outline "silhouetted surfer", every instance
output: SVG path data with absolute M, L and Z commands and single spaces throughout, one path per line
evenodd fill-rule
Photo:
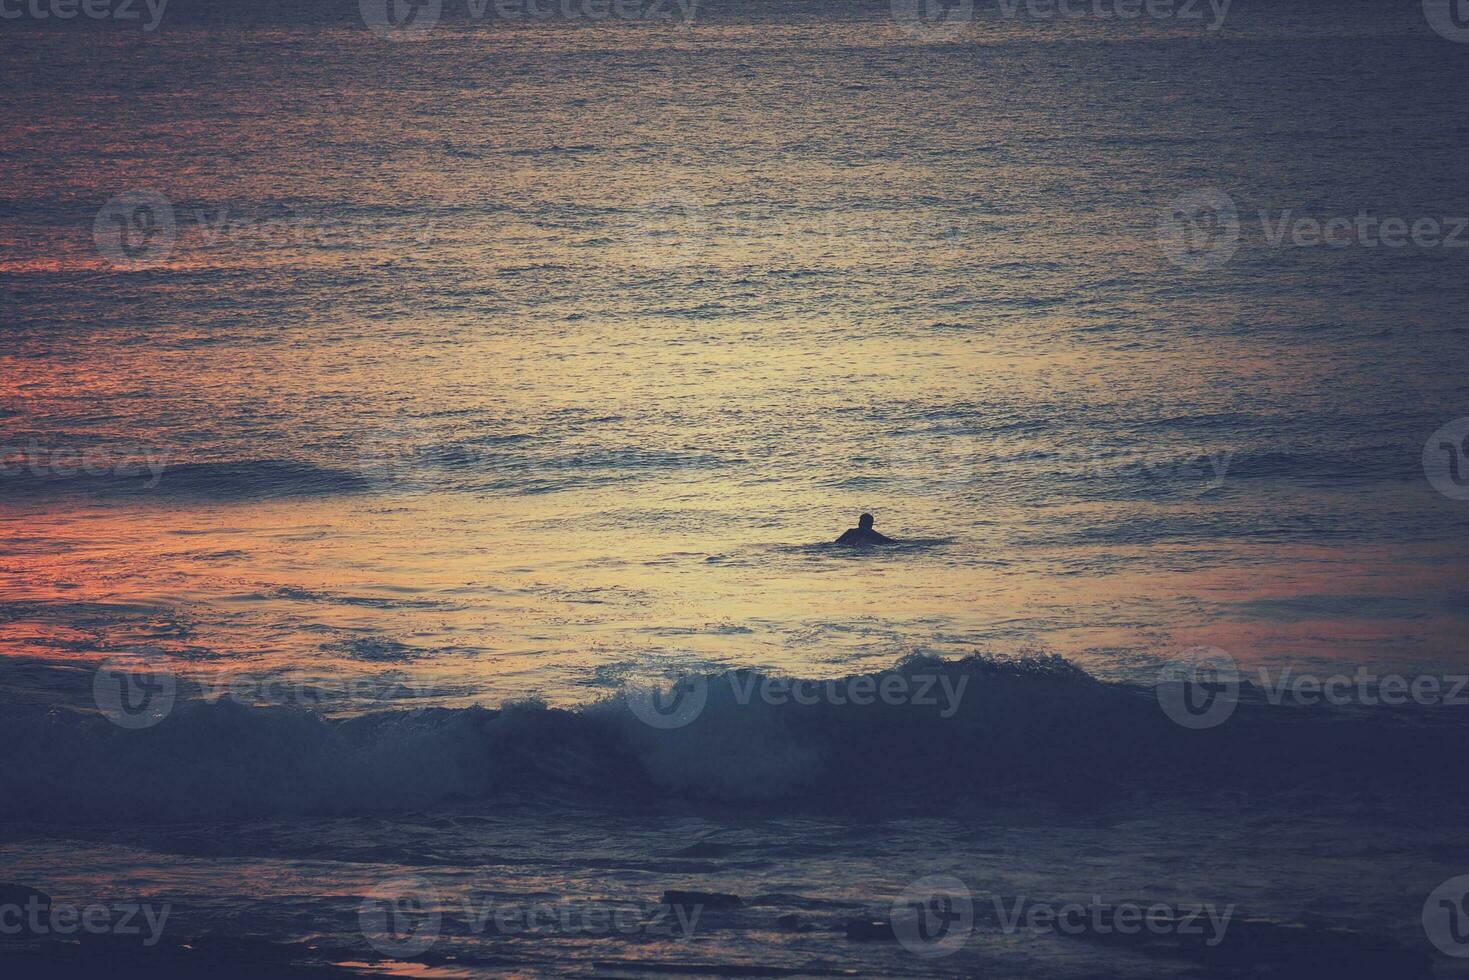
M 859 526 L 855 528 L 849 528 L 834 543 L 841 545 L 868 545 L 893 543 L 893 539 L 873 530 L 874 517 L 870 514 L 864 512 L 859 519 Z

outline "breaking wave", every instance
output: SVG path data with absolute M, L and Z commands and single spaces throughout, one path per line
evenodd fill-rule
M 631 689 L 571 711 L 530 701 L 489 708 L 424 708 L 331 719 L 301 708 L 247 706 L 231 700 L 180 700 L 156 727 L 127 731 L 96 712 L 23 704 L 8 707 L 0 724 L 7 759 L 0 769 L 0 814 L 21 820 L 64 821 L 234 819 L 418 809 L 465 799 L 571 798 L 615 807 L 681 803 L 781 810 L 916 812 L 1042 797 L 1072 807 L 1124 801 L 1136 793 L 1346 796 L 1364 800 L 1402 794 L 1447 803 L 1467 795 L 1456 775 L 1456 749 L 1466 732 L 1465 712 L 1450 707 L 1350 709 L 1268 704 L 1247 687 L 1229 721 L 1209 730 L 1189 730 L 1169 721 L 1150 687 L 1100 681 L 1059 657 L 1001 661 L 976 655 L 955 662 L 912 657 L 881 673 L 802 683 L 745 670 L 684 677 L 683 704 Z

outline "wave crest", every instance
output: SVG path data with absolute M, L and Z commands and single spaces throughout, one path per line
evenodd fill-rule
M 1273 705 L 1245 696 L 1227 725 L 1205 731 L 1186 730 L 1168 721 L 1149 688 L 1099 681 L 1060 657 L 1005 661 L 975 655 L 955 662 L 914 656 L 876 674 L 821 680 L 789 679 L 746 670 L 683 677 L 685 703 L 631 688 L 578 710 L 557 709 L 532 700 L 491 708 L 423 708 L 332 720 L 302 708 L 250 707 L 231 700 L 183 700 L 153 729 L 126 731 L 94 713 L 15 705 L 0 720 L 8 761 L 0 772 L 0 814 L 35 821 L 185 820 L 420 809 L 456 799 L 548 796 L 614 805 L 645 805 L 670 801 L 774 808 L 922 812 L 941 806 L 1041 796 L 1064 804 L 1087 805 L 1137 792 L 1404 793 L 1445 801 L 1461 797 L 1451 753 L 1467 727 L 1457 714 L 1390 709 L 1372 713 Z

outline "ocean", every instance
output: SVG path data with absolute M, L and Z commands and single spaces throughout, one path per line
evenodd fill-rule
M 135 969 L 139 975 L 654 976 L 1447 976 L 1469 948 L 1457 752 L 1465 732 L 1469 454 L 1469 115 L 1457 92 L 1469 62 L 1469 30 L 1446 4 L 1397 2 L 1072 3 L 734 2 L 99 4 L 96 17 L 7 5 L 0 25 L 0 739 L 0 942 L 33 970 Z M 154 943 L 5 932 L 4 898 L 40 892 L 57 902 L 170 909 Z M 863 511 L 900 544 L 878 551 L 830 545 Z M 1205 660 L 1228 697 L 1220 719 L 1208 691 L 1167 672 Z

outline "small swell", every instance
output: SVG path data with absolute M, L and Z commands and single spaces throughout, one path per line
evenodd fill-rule
M 18 499 L 74 494 L 98 497 L 145 497 L 151 495 L 173 498 L 248 499 L 315 496 L 361 492 L 369 485 L 361 475 L 352 471 L 287 460 L 264 460 L 171 464 L 164 457 L 147 461 L 140 459 L 125 467 L 115 467 L 104 473 L 87 473 L 82 468 L 46 471 L 13 464 L 0 475 L 0 490 L 7 498 Z

